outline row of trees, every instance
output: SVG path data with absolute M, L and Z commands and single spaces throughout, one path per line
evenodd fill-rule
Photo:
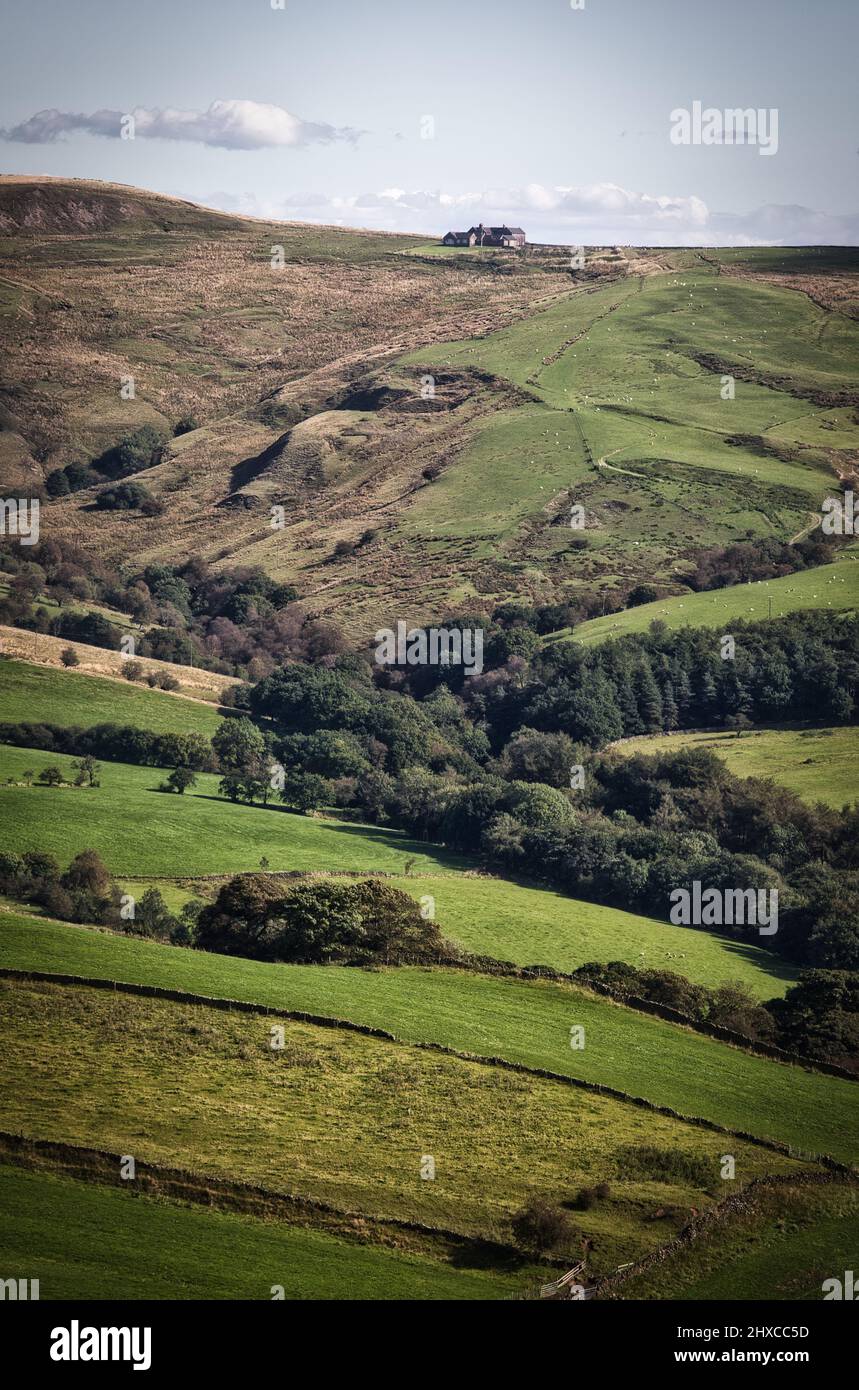
M 180 945 L 191 945 L 197 918 L 204 904 L 197 900 L 189 900 L 178 914 L 170 913 L 160 892 L 154 887 L 147 889 L 137 901 L 122 893 L 97 851 L 89 849 L 78 853 L 64 871 L 52 856 L 42 852 L 28 851 L 21 855 L 6 851 L 0 852 L 0 890 L 22 901 L 38 904 L 53 918 L 76 923 L 95 923 L 136 935 L 154 938 Z
M 104 723 L 85 728 L 28 722 L 4 723 L 0 724 L 0 743 L 74 756 L 80 758 L 98 758 L 144 766 L 175 768 L 189 768 L 196 771 L 215 771 L 217 765 L 211 742 L 202 735 L 195 733 L 182 734 L 158 733 L 132 726 Z
M 620 998 L 634 996 L 678 1010 L 689 1017 L 737 1032 L 748 1038 L 769 1043 L 812 1059 L 833 1062 L 852 1070 L 859 1070 L 859 972 L 813 969 L 803 971 L 784 997 L 759 1002 L 743 984 L 728 983 L 711 990 L 668 970 L 639 969 L 621 960 L 607 963 L 588 963 L 573 972 L 583 983 L 603 986 Z
M 414 835 L 482 855 L 507 872 L 530 874 L 579 896 L 667 916 L 669 891 L 696 878 L 711 887 L 778 888 L 783 912 L 775 948 L 806 964 L 851 970 L 859 965 L 855 840 L 856 814 L 808 806 L 782 787 L 736 779 L 716 757 L 700 751 L 633 760 L 601 749 L 609 739 L 664 726 L 667 689 L 680 720 L 694 726 L 748 706 L 759 714 L 846 718 L 852 710 L 859 674 L 859 619 L 807 613 L 776 623 L 738 628 L 736 661 L 719 660 L 717 633 L 704 630 L 650 633 L 590 651 L 568 644 L 527 658 L 506 656 L 503 665 L 466 682 L 460 694 L 441 684 L 418 699 L 410 695 L 411 676 L 396 690 L 382 689 L 358 658 L 339 659 L 328 669 L 294 665 L 279 670 L 239 696 L 275 758 L 328 785 L 311 787 L 318 804 L 351 806 L 364 818 L 395 823 Z

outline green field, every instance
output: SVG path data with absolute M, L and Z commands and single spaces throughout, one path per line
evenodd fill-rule
M 663 275 L 638 276 L 568 296 L 493 334 L 426 347 L 402 359 L 407 365 L 444 369 L 479 368 L 529 391 L 540 403 L 503 411 L 474 428 L 431 489 L 420 490 L 398 528 L 403 535 L 426 540 L 440 536 L 474 544 L 478 555 L 549 567 L 553 580 L 574 592 L 595 582 L 614 588 L 620 579 L 646 576 L 675 584 L 691 550 L 756 535 L 787 539 L 801 531 L 835 487 L 834 449 L 856 449 L 859 435 L 848 405 L 827 410 L 797 393 L 807 390 L 853 392 L 859 379 L 859 328 L 849 318 L 823 310 L 804 296 L 774 285 L 731 280 L 699 258 L 687 269 Z M 560 523 L 574 501 L 585 506 L 587 551 L 569 553 L 569 531 Z M 733 399 L 722 399 L 722 376 L 736 371 Z
M 273 870 L 343 870 L 359 872 L 371 869 L 401 872 L 410 857 L 423 870 L 464 868 L 463 862 L 442 849 L 411 841 L 397 831 L 294 814 L 278 804 L 267 808 L 236 805 L 218 796 L 218 775 L 199 773 L 197 787 L 181 796 L 157 791 L 166 774 L 156 769 L 104 762 L 98 788 L 3 786 L 9 777 L 20 779 L 27 768 L 38 772 L 46 766 L 59 766 L 71 779 L 73 758 L 44 752 L 0 746 L 0 818 L 5 828 L 5 848 L 19 852 L 38 847 L 65 863 L 84 848 L 97 848 L 109 868 L 118 875 L 152 874 L 168 877 L 225 874 L 258 869 L 261 857 L 267 857 Z
M 859 563 L 854 557 L 777 579 L 733 586 L 728 588 L 669 597 L 582 623 L 574 629 L 552 634 L 547 640 L 569 639 L 587 645 L 597 644 L 609 638 L 647 631 L 652 622 L 659 621 L 671 630 L 687 627 L 726 628 L 727 624 L 741 620 L 752 622 L 785 616 L 797 611 L 829 609 L 832 613 L 855 610 L 859 605 Z
M 842 727 L 793 729 L 765 728 L 744 732 L 740 737 L 725 731 L 694 732 L 633 738 L 613 746 L 623 754 L 672 752 L 684 748 L 703 748 L 716 753 L 737 777 L 769 778 L 789 788 L 810 803 L 822 802 L 836 809 L 859 799 L 859 780 L 856 775 L 859 764 L 859 727 Z
M 602 1297 L 628 1299 L 741 1300 L 785 1300 L 820 1301 L 823 1297 L 823 1280 L 832 1277 L 844 1278 L 844 1270 L 855 1269 L 855 1253 L 859 1239 L 859 1188 L 853 1183 L 807 1188 L 799 1185 L 757 1194 L 755 1207 L 708 1231 L 693 1244 L 653 1269 L 630 1279 Z
M 545 965 L 568 973 L 590 961 L 623 960 L 634 966 L 673 970 L 696 983 L 712 986 L 725 982 L 741 982 L 760 1000 L 782 996 L 796 976 L 796 970 L 781 958 L 761 948 L 710 932 L 693 930 L 618 909 L 568 897 L 547 888 L 530 887 L 504 880 L 464 874 L 453 876 L 420 875 L 393 879 L 393 884 L 419 901 L 428 895 L 435 899 L 436 921 L 444 936 L 474 953 L 522 966 Z M 157 888 L 171 912 L 177 913 L 192 896 L 213 898 L 216 885 L 124 879 L 120 889 L 139 898 L 149 885 Z
M 272 1286 L 282 1285 L 286 1300 L 362 1298 L 372 1300 L 496 1299 L 506 1297 L 520 1288 L 526 1275 L 460 1268 L 426 1257 L 339 1239 L 323 1231 L 299 1228 L 138 1195 L 50 1174 L 0 1166 L 0 1245 L 5 1269 L 26 1270 L 26 1277 L 40 1279 L 40 1300 L 270 1299 Z
M 508 1218 L 535 1192 L 560 1203 L 572 1200 L 581 1185 L 609 1181 L 612 1195 L 590 1210 L 579 1212 L 563 1253 L 575 1255 L 583 1233 L 597 1237 L 596 1273 L 653 1248 L 696 1207 L 724 1194 L 720 1168 L 724 1136 L 605 1097 L 538 1078 L 327 1027 L 287 1021 L 282 1050 L 271 1048 L 271 1019 L 61 985 L 0 981 L 0 1128 L 38 1138 L 99 1147 L 139 1159 L 318 1199 L 369 1217 L 410 1220 L 466 1235 L 508 1239 Z M 767 1172 L 799 1172 L 799 1163 L 732 1137 L 730 1143 L 742 1181 Z M 633 1154 L 643 1145 L 696 1165 L 679 1176 L 651 1160 L 642 1168 Z M 435 1158 L 435 1180 L 421 1179 L 422 1155 Z M 653 1221 L 653 1212 L 670 1204 L 674 1219 Z
M 66 727 L 77 726 L 86 728 L 101 723 L 132 725 L 152 732 L 183 734 L 196 732 L 210 738 L 222 720 L 215 706 L 138 686 L 129 682 L 113 680 L 16 661 L 0 660 L 0 722 L 43 722 Z
M 496 413 L 478 429 L 455 465 L 445 470 L 432 487 L 423 489 L 401 520 L 398 530 L 403 536 L 462 541 L 478 536 L 480 553 L 488 557 L 499 540 L 515 533 L 516 528 L 575 480 L 587 477 L 587 466 L 580 432 L 573 415 L 558 415 L 538 405 Z
M 158 986 L 343 1019 L 386 1029 L 407 1042 L 436 1042 L 481 1056 L 495 1056 L 616 1088 L 693 1116 L 854 1162 L 859 1121 L 859 1088 L 853 1083 L 759 1057 L 564 984 L 516 981 L 449 970 L 410 968 L 380 971 L 331 967 L 273 965 L 156 944 L 5 912 L 0 913 L 0 965 Z M 585 1026 L 585 1048 L 570 1048 L 570 1027 Z M 639 1112 L 645 1131 L 651 1117 Z
M 429 893 L 435 898 L 436 919 L 444 934 L 471 951 L 523 966 L 539 964 L 570 972 L 589 961 L 624 960 L 641 968 L 670 969 L 697 983 L 714 986 L 727 981 L 742 981 L 758 997 L 762 999 L 783 995 L 796 972 L 781 959 L 760 948 L 709 932 L 692 930 L 633 913 L 567 897 L 550 889 L 532 888 L 496 879 L 459 876 L 396 880 L 396 885 L 418 898 Z
M 197 787 L 180 797 L 156 791 L 164 775 L 158 770 L 104 762 L 98 788 L 3 785 L 9 778 L 20 779 L 24 773 L 57 764 L 71 777 L 72 758 L 7 747 L 0 749 L 0 813 L 8 826 L 7 845 L 13 851 L 41 848 L 65 864 L 83 848 L 95 847 L 116 875 L 153 875 L 164 880 L 256 870 L 265 855 L 273 870 L 402 872 L 407 859 L 414 859 L 417 877 L 395 881 L 417 898 L 429 893 L 436 901 L 436 916 L 442 930 L 466 949 L 522 965 L 545 964 L 568 972 L 591 960 L 625 959 L 636 965 L 668 968 L 706 985 L 741 979 L 759 998 L 782 994 L 795 973 L 764 950 L 709 933 L 692 931 L 650 918 L 495 879 L 433 874 L 433 870 L 463 870 L 468 862 L 440 848 L 409 840 L 396 830 L 297 815 L 275 805 L 267 808 L 236 805 L 217 796 L 218 776 L 200 774 Z M 180 900 L 169 881 L 158 885 L 174 910 Z

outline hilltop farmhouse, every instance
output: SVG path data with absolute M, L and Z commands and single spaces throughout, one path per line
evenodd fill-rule
M 442 244 L 446 246 L 484 246 L 514 248 L 523 248 L 526 243 L 526 236 L 523 228 L 503 226 L 489 227 L 480 224 L 462 232 L 449 231 L 442 239 Z

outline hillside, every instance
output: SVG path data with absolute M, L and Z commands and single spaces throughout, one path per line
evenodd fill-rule
M 287 1299 L 339 1299 L 359 1286 L 366 1298 L 384 1300 L 488 1300 L 510 1297 L 522 1286 L 523 1271 L 463 1269 L 430 1253 L 412 1254 L 335 1237 L 329 1233 L 211 1209 L 194 1210 L 182 1203 L 105 1188 L 53 1174 L 0 1168 L 0 1242 L 9 1259 L 27 1262 L 49 1299 L 264 1299 L 279 1285 Z
M 384 1030 L 411 1044 L 440 1043 L 479 1058 L 494 1057 L 614 1089 L 726 1127 L 792 1145 L 801 1153 L 829 1153 L 855 1163 L 858 1092 L 855 1083 L 760 1057 L 565 984 L 509 980 L 444 969 L 361 970 L 348 968 L 275 965 L 174 948 L 0 913 L 0 963 L 5 967 L 179 989 L 213 998 L 229 998 Z M 584 1026 L 592 1043 L 579 1051 L 570 1047 L 570 1019 Z M 649 1123 L 642 1117 L 638 1137 L 646 1145 Z
M 166 517 L 91 512 L 93 488 L 49 503 L 43 526 L 104 559 L 174 561 L 192 550 L 218 564 L 257 563 L 363 636 L 400 605 L 416 618 L 518 596 L 544 602 L 570 601 L 598 585 L 614 596 L 645 575 L 677 591 L 690 550 L 752 535 L 787 539 L 812 525 L 824 497 L 853 469 L 859 440 L 853 412 L 859 396 L 859 334 L 845 294 L 858 269 L 849 252 L 828 258 L 784 251 L 776 264 L 733 253 L 662 252 L 656 257 L 597 248 L 572 276 L 561 248 L 532 248 L 515 257 L 427 256 L 425 239 L 238 219 L 135 190 L 57 180 L 43 184 L 6 177 L 0 184 L 0 339 L 7 362 L 0 383 L 0 474 L 11 483 L 37 483 L 57 467 L 90 461 L 133 429 L 149 424 L 169 440 L 162 462 L 144 472 L 145 486 L 168 507 Z M 585 506 L 586 525 L 581 536 L 567 525 L 571 504 Z M 719 397 L 724 373 L 736 377 L 735 399 Z M 120 400 L 119 383 L 132 375 L 135 399 Z M 285 508 L 283 529 L 271 530 L 271 506 Z M 185 415 L 199 427 L 170 438 Z
M 838 809 L 856 799 L 858 792 L 855 770 L 859 746 L 859 730 L 852 725 L 838 728 L 816 727 L 793 729 L 758 729 L 747 731 L 741 736 L 723 731 L 707 731 L 629 739 L 615 746 L 622 752 L 651 754 L 660 751 L 673 751 L 683 748 L 705 748 L 716 753 L 738 777 L 770 778 L 794 791 L 810 803 L 821 802 Z
M 522 1299 L 580 1261 L 589 1298 L 813 1297 L 855 1230 L 859 1105 L 859 877 L 855 761 L 859 692 L 859 548 L 822 539 L 824 499 L 859 484 L 859 254 L 851 249 L 591 247 L 577 269 L 563 245 L 459 254 L 419 236 L 236 217 L 134 187 L 77 180 L 0 176 L 0 490 L 40 500 L 40 536 L 32 550 L 10 531 L 0 548 L 0 1251 L 31 1254 L 45 1297 L 266 1298 L 280 1284 L 287 1298 Z M 379 626 L 439 624 L 455 616 L 486 643 L 469 678 L 442 656 L 386 668 L 370 651 Z M 133 1193 L 116 1169 L 123 1154 L 141 1165 Z
M 727 626 L 738 621 L 759 622 L 801 611 L 828 610 L 834 613 L 855 611 L 859 602 L 859 566 L 854 552 L 846 552 L 840 561 L 778 579 L 738 585 L 727 588 L 661 599 L 639 605 L 609 616 L 591 619 L 575 628 L 551 634 L 548 640 L 552 642 L 571 637 L 577 642 L 589 645 L 631 633 L 646 632 L 652 623 L 661 623 L 669 630 L 706 627 L 727 630 Z
M 101 723 L 130 725 L 158 732 L 213 734 L 220 721 L 218 708 L 204 699 L 214 678 L 206 672 L 147 660 L 146 667 L 171 671 L 184 687 L 175 694 L 155 690 L 127 681 L 121 674 L 122 654 L 72 643 L 78 653 L 82 670 L 66 671 L 59 665 L 59 650 L 69 644 L 41 636 L 36 638 L 10 628 L 1 632 L 5 656 L 36 652 L 44 660 L 51 661 L 51 665 L 38 665 L 19 659 L 0 662 L 0 721 L 18 722 L 24 713 L 28 721 L 85 727 Z M 91 669 L 101 672 L 113 667 L 113 677 L 90 674 Z M 223 677 L 223 685 L 232 684 L 230 678 Z

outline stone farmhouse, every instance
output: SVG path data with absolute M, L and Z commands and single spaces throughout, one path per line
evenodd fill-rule
M 522 228 L 505 226 L 487 227 L 480 224 L 462 232 L 449 231 L 442 239 L 442 244 L 446 246 L 484 246 L 514 248 L 519 249 L 526 245 L 526 234 Z

